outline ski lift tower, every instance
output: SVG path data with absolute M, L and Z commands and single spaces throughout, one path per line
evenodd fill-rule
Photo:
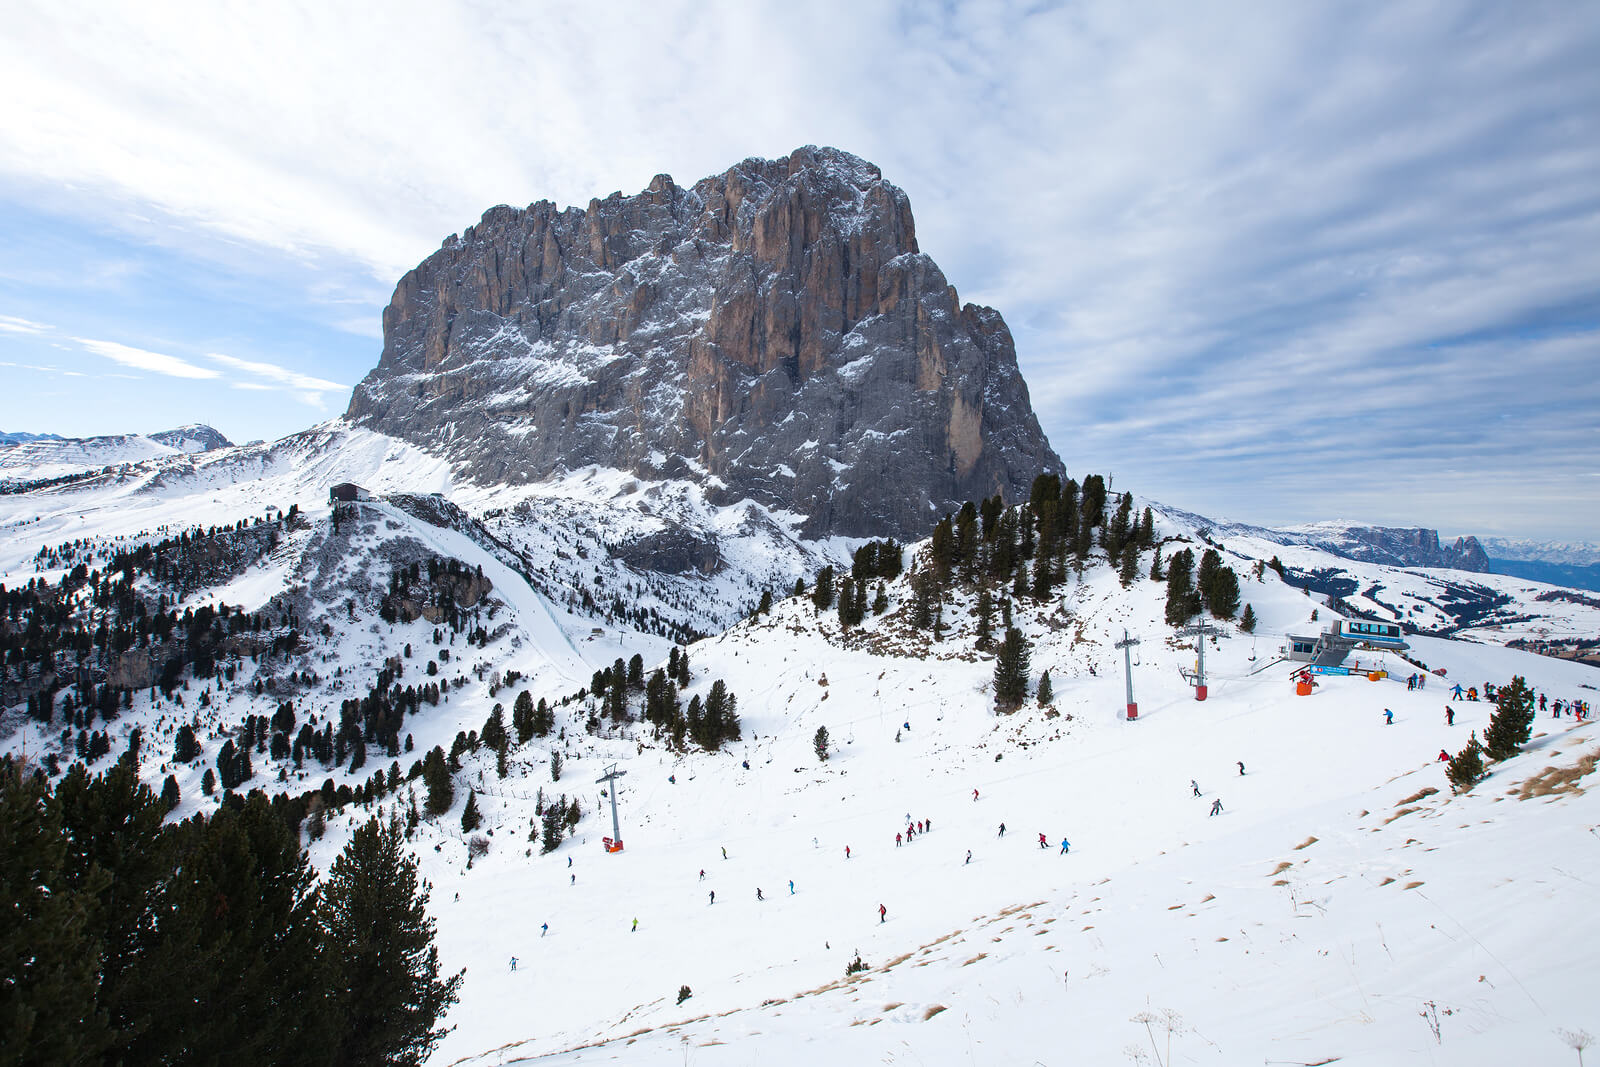
M 1206 638 L 1220 635 L 1221 631 L 1209 622 L 1189 625 L 1182 631 L 1183 635 L 1196 637 L 1197 660 L 1195 672 L 1184 671 L 1180 667 L 1180 673 L 1194 687 L 1196 701 L 1203 701 L 1207 698 L 1208 690 L 1205 673 L 1204 651 Z
M 1131 637 L 1125 628 L 1123 639 L 1115 644 L 1116 649 L 1124 650 L 1126 690 L 1126 712 L 1125 717 L 1127 721 L 1137 721 L 1138 714 L 1137 705 L 1134 699 L 1131 677 L 1131 661 L 1129 649 L 1140 644 L 1140 639 Z
M 606 783 L 613 820 L 613 837 L 603 838 L 603 845 L 606 851 L 612 853 L 623 851 L 623 843 L 620 837 L 616 797 L 616 779 L 626 775 L 627 771 L 618 771 L 614 763 L 601 778 L 596 780 L 596 784 Z

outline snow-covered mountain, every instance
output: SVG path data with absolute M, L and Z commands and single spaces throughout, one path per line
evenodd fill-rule
M 12 486 L 67 477 L 166 456 L 190 454 L 232 447 L 232 443 L 215 429 L 201 424 L 189 425 L 148 435 L 126 434 L 79 438 L 21 435 L 18 441 L 5 441 L 0 449 L 0 483 Z
M 1015 500 L 1039 471 L 1062 469 L 1032 411 L 1009 331 L 997 310 L 962 303 L 934 261 L 919 250 L 909 200 L 870 163 L 837 149 L 806 147 L 778 160 L 751 159 L 684 189 L 662 174 L 635 197 L 615 194 L 578 211 L 540 201 L 523 210 L 498 206 L 402 278 L 384 315 L 384 347 L 378 366 L 353 390 L 349 419 L 449 458 L 464 476 L 482 483 L 522 485 L 593 464 L 647 480 L 694 479 L 713 505 L 754 502 L 801 515 L 806 536 L 917 536 L 962 501 L 1002 493 Z
M 32 441 L 51 440 L 63 440 L 59 435 L 49 434 L 37 434 L 25 432 L 0 432 L 0 446 L 18 444 Z

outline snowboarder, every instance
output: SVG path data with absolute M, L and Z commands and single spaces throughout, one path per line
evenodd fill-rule
M 1196 780 L 1191 779 L 1191 785 L 1193 793 L 1193 796 L 1197 798 L 1201 796 L 1201 791 L 1200 791 Z
M 1448 751 L 1442 748 L 1438 757 L 1438 761 L 1443 762 L 1448 762 L 1450 758 Z
M 886 907 L 880 904 L 879 910 L 880 918 L 880 923 L 886 922 Z
M 972 857 L 972 853 L 970 849 L 968 849 L 966 855 L 965 864 L 970 864 Z
M 998 837 L 1003 838 L 1005 834 L 1006 830 L 1006 826 L 1002 821 L 999 825 Z
M 1453 725 L 1454 715 L 1453 707 L 1446 705 L 1445 710 L 1445 717 L 1447 726 Z
M 1061 849 L 1059 854 L 1067 854 L 1070 848 L 1069 841 L 1063 837 L 1061 844 Z
M 541 937 L 543 937 L 547 934 L 548 930 L 548 923 L 546 922 L 541 924 Z
M 1048 846 L 1047 836 L 1041 832 L 1038 836 L 1039 845 L 1041 849 L 1046 849 Z
M 794 883 L 792 879 L 788 883 L 789 891 L 793 896 L 795 893 Z
M 764 901 L 763 891 L 758 887 L 756 891 L 756 896 L 759 901 Z
M 1214 816 L 1221 813 L 1223 809 L 1223 806 L 1220 798 L 1216 798 L 1210 810 L 1210 815 Z
M 1385 721 L 1386 719 L 1386 725 L 1393 725 L 1394 717 L 1392 710 L 1386 708 L 1384 711 Z
M 513 956 L 510 959 L 510 971 L 514 973 L 517 968 L 517 957 Z
M 1241 761 L 1237 761 L 1240 776 L 1244 776 L 1245 772 L 1245 764 Z

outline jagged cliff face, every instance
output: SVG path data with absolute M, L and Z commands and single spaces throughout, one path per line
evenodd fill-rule
M 721 503 L 747 498 L 804 515 L 806 535 L 922 536 L 941 513 L 998 491 L 1015 500 L 1041 469 L 1061 470 L 1031 409 L 1009 333 L 998 311 L 960 302 L 934 261 L 918 252 L 909 200 L 869 163 L 833 149 L 804 148 L 781 160 L 749 160 L 685 190 L 663 174 L 638 196 L 613 195 L 578 211 L 540 202 L 522 210 L 499 206 L 404 277 L 384 315 L 384 348 L 379 364 L 355 390 L 347 417 L 451 457 L 476 481 L 521 483 L 595 463 L 654 477 L 694 477 Z

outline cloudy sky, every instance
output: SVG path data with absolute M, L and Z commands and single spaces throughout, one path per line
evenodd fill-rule
M 999 307 L 1012 327 L 1040 419 L 1071 472 L 1113 471 L 1117 486 L 1211 515 L 1272 524 L 1342 517 L 1468 533 L 1600 538 L 1600 7 L 1593 2 L 1075 3 L 445 3 L 19 3 L 8 3 L 0 66 L 0 430 L 86 435 L 207 421 L 236 440 L 278 437 L 339 413 L 380 350 L 380 313 L 399 275 L 495 203 L 579 204 L 669 173 L 686 184 L 749 156 L 779 156 L 804 143 L 838 146 L 870 159 L 910 195 L 922 244 L 967 299 Z

